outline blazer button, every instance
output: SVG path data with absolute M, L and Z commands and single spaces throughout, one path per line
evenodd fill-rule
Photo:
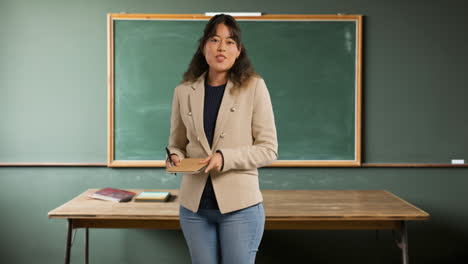
M 200 142 L 200 138 L 198 137 L 197 136 L 197 141 Z
M 224 138 L 226 134 L 223 132 L 220 134 L 221 139 L 222 138 Z
M 192 116 L 192 112 L 189 112 L 188 115 L 191 116 Z
M 237 108 L 233 107 L 231 108 L 231 112 L 233 112 L 237 110 L 235 109 Z

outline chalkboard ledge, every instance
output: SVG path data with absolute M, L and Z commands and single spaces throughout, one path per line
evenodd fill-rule
M 356 168 L 468 168 L 468 164 L 436 164 L 414 163 L 363 163 L 359 165 L 342 165 L 338 166 L 330 164 L 331 165 L 308 166 L 308 168 L 327 167 L 331 168 L 335 167 Z M 71 163 L 49 162 L 41 162 L 27 163 L 25 162 L 21 163 L 16 162 L 12 163 L 0 163 L 0 167 L 129 167 L 122 164 L 118 166 L 110 166 L 106 163 Z M 157 165 L 153 165 L 137 166 L 129 166 L 132 167 L 164 167 L 159 164 Z M 274 167 L 278 167 L 280 166 L 269 165 L 268 168 Z M 303 166 L 288 166 L 291 167 L 305 167 Z

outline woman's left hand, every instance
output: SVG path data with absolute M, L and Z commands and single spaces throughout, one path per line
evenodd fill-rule
M 223 163 L 223 159 L 220 153 L 216 153 L 209 156 L 200 162 L 202 164 L 209 163 L 204 172 L 206 173 L 214 168 L 215 170 L 219 172 L 221 169 Z

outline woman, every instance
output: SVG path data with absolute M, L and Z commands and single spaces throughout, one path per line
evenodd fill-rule
M 246 50 L 241 41 L 241 31 L 235 19 L 228 15 L 223 14 L 212 17 L 204 29 L 204 34 L 199 41 L 199 47 L 194 55 L 181 84 L 175 88 L 173 101 L 169 142 L 170 157 L 176 167 L 183 158 L 205 158 L 202 162 L 208 164 L 203 174 L 183 176 L 179 192 L 180 210 L 180 222 L 190 253 L 193 263 L 211 264 L 220 263 L 253 263 L 263 234 L 265 218 L 258 178 L 257 168 L 270 164 L 277 159 L 277 138 L 273 112 L 269 94 L 264 81 L 254 71 L 248 58 Z M 168 159 L 165 166 L 171 166 Z

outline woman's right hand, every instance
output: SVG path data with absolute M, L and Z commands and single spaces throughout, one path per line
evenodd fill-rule
M 170 157 L 175 166 L 178 166 L 180 164 L 180 160 L 177 154 L 171 154 L 171 157 Z M 172 166 L 169 161 L 169 159 L 166 159 L 166 168 L 168 168 L 172 167 Z

